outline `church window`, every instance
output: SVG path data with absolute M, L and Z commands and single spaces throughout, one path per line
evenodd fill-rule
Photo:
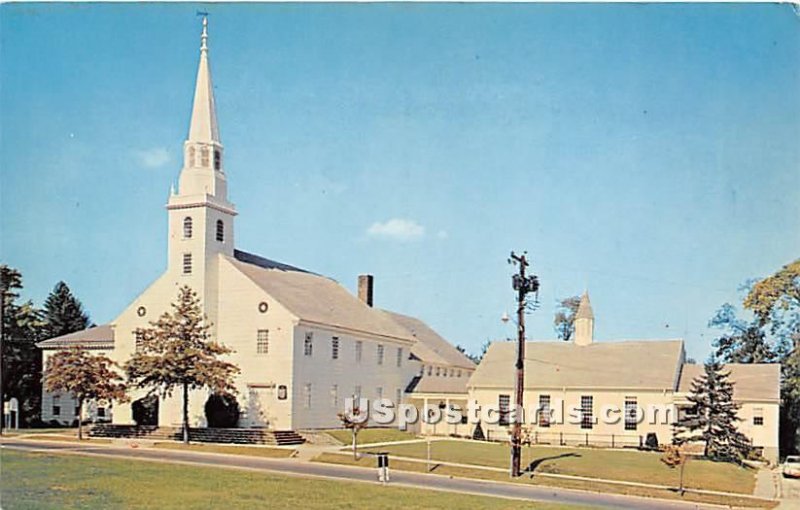
M 191 274 L 192 272 L 192 254 L 190 253 L 184 253 L 183 256 L 183 274 Z
M 221 166 L 221 152 L 218 150 L 214 150 L 214 169 L 218 171 L 220 170 Z
M 311 383 L 307 383 L 304 387 L 304 407 L 308 409 L 311 408 L 312 402 L 312 387 Z
M 754 408 L 753 411 L 753 425 L 756 426 L 763 426 L 764 424 L 763 408 Z
M 304 356 L 312 356 L 313 352 L 313 333 L 308 331 L 305 335 L 304 346 Z
M 224 224 L 222 220 L 217 220 L 216 225 L 216 239 L 219 243 L 224 241 Z
M 550 395 L 539 395 L 539 410 L 538 423 L 539 427 L 544 428 L 549 428 L 551 420 L 551 399 Z
M 257 354 L 268 354 L 269 342 L 269 331 L 265 329 L 261 329 L 257 331 Z
M 457 370 L 457 375 L 455 375 L 459 378 L 461 377 L 462 373 L 461 369 Z
M 279 385 L 278 388 L 278 394 L 277 396 L 278 400 L 286 400 L 287 398 L 287 389 L 286 385 Z
M 363 341 L 359 340 L 355 342 L 355 362 L 360 363 L 362 358 L 363 348 Z
M 384 359 L 384 347 L 382 344 L 378 344 L 377 349 L 377 364 L 379 365 L 383 365 Z
M 593 417 L 593 396 L 581 396 L 581 429 L 592 429 L 594 420 Z
M 147 311 L 145 307 L 143 306 L 139 306 L 137 309 L 137 314 L 139 317 L 143 317 L 145 316 Z
M 55 416 L 60 416 L 61 411 L 60 400 L 60 395 L 54 395 L 53 397 L 52 404 L 53 402 L 52 409 L 52 414 Z
M 202 147 L 200 151 L 201 155 L 201 166 L 204 167 L 209 167 L 209 149 L 206 147 Z
M 135 350 L 136 352 L 140 352 L 143 348 L 144 342 L 144 333 L 142 330 L 138 329 L 135 332 Z
M 498 400 L 498 409 L 499 417 L 498 424 L 502 426 L 508 426 L 510 422 L 509 418 L 510 412 L 510 395 L 499 395 Z
M 260 313 L 265 313 L 268 311 L 269 307 L 268 303 L 266 302 L 260 302 L 258 306 L 258 309 Z
M 331 406 L 335 408 L 339 407 L 338 406 L 338 385 L 335 384 L 331 386 L 331 392 L 330 390 L 331 398 Z
M 397 367 L 401 367 L 402 363 L 403 353 L 403 349 L 399 347 L 398 349 L 397 347 L 396 364 Z
M 331 347 L 331 357 L 335 360 L 339 358 L 339 339 L 338 337 L 334 337 L 332 338 Z
M 97 410 L 97 416 L 103 418 L 101 417 L 105 417 L 106 413 L 106 409 L 103 407 L 98 407 Z
M 441 369 L 440 367 L 436 367 L 436 375 L 437 377 L 441 375 Z
M 188 167 L 194 167 L 195 165 L 195 152 L 196 152 L 194 147 L 190 147 L 188 150 Z
M 432 376 L 432 370 L 433 370 L 432 366 L 429 365 L 427 369 L 427 374 L 428 376 Z
M 193 223 L 192 218 L 187 216 L 183 221 L 183 238 L 188 239 L 192 238 L 193 228 Z
M 625 408 L 624 423 L 624 429 L 627 431 L 633 431 L 637 430 L 638 414 L 637 408 L 638 408 L 636 396 L 630 397 L 625 397 L 624 408 Z

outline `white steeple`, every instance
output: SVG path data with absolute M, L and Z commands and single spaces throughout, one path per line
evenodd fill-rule
M 208 19 L 204 16 L 201 38 L 200 59 L 196 82 L 193 106 L 188 141 L 220 144 L 211 76 L 208 59 Z
M 575 321 L 574 344 L 582 346 L 591 344 L 593 341 L 594 316 L 587 290 L 582 296 L 580 303 L 575 316 Z
M 223 164 L 223 147 L 220 141 L 209 60 L 208 31 L 208 18 L 203 17 L 199 61 L 188 137 L 184 144 L 184 164 L 181 172 L 178 191 L 180 196 L 197 195 L 211 195 L 221 202 L 227 202 L 227 187 Z
M 206 280 L 214 281 L 217 254 L 232 256 L 234 249 L 234 228 L 235 206 L 227 199 L 227 184 L 223 166 L 223 147 L 220 142 L 209 62 L 208 29 L 208 19 L 203 17 L 200 44 L 200 54 L 188 137 L 184 143 L 184 160 L 179 179 L 177 190 L 171 190 L 167 206 L 169 213 L 169 243 L 168 265 L 170 270 L 202 295 Z

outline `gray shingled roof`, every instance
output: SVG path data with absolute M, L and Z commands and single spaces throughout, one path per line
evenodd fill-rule
M 422 321 L 413 317 L 383 310 L 390 318 L 408 331 L 417 341 L 412 348 L 412 354 L 425 363 L 444 365 L 471 369 L 475 369 L 475 364 L 467 357 L 434 330 Z
M 467 384 L 470 378 L 464 373 L 459 377 L 428 376 L 427 374 L 415 377 L 406 389 L 406 393 L 411 393 L 412 396 L 425 393 L 444 394 L 458 394 L 467 395 Z
M 414 338 L 409 332 L 381 311 L 368 306 L 332 279 L 284 264 L 279 263 L 237 250 L 234 258 L 227 258 L 236 268 L 301 320 L 368 333 L 396 338 L 413 342 Z
M 730 372 L 730 379 L 734 384 L 734 399 L 739 401 L 748 400 L 766 400 L 778 402 L 780 398 L 780 364 L 727 364 L 723 367 Z M 690 393 L 692 380 L 704 373 L 704 366 L 700 364 L 685 364 L 682 369 L 679 388 L 680 393 Z
M 105 324 L 62 336 L 51 338 L 38 343 L 37 346 L 42 349 L 59 349 L 76 346 L 80 346 L 89 349 L 110 349 L 114 347 L 114 331 L 111 325 Z
M 563 342 L 527 342 L 525 357 L 525 388 L 573 388 L 666 389 L 673 390 L 677 387 L 679 367 L 682 362 L 683 340 L 664 340 L 660 341 L 639 341 L 597 342 L 584 346 Z M 469 387 L 512 388 L 514 384 L 514 361 L 516 357 L 516 342 L 493 342 L 469 382 Z

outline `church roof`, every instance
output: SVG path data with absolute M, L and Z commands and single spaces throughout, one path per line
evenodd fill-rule
M 780 400 L 780 364 L 724 364 L 724 369 L 730 372 L 730 381 L 734 382 L 734 399 L 739 401 L 748 400 L 769 400 L 777 402 Z M 690 393 L 692 381 L 704 373 L 704 366 L 700 364 L 685 364 L 682 369 L 679 387 L 679 393 Z
M 426 324 L 417 318 L 388 311 L 382 311 L 389 317 L 408 331 L 417 341 L 412 348 L 412 353 L 424 363 L 428 363 L 458 367 L 470 369 L 474 369 L 475 365 L 472 361 Z
M 301 320 L 414 342 L 414 337 L 404 328 L 391 319 L 388 315 L 367 305 L 349 292 L 337 282 L 332 279 L 248 253 L 236 250 L 233 258 L 227 257 L 235 267 L 297 317 Z
M 592 309 L 589 297 L 588 292 L 584 292 L 581 298 L 576 314 L 575 319 L 594 319 L 593 309 Z
M 106 324 L 93 327 L 80 331 L 45 340 L 36 344 L 39 348 L 47 350 L 52 349 L 60 349 L 77 346 L 80 346 L 87 349 L 112 349 L 114 346 L 114 330 L 111 325 Z
M 675 390 L 677 386 L 679 369 L 683 359 L 683 340 L 643 341 L 598 342 L 582 346 L 569 342 L 526 342 L 525 355 L 525 388 L 594 388 Z M 513 368 L 516 357 L 516 342 L 505 342 L 499 341 L 491 344 L 483 359 L 469 381 L 469 386 L 478 387 L 513 388 L 515 372 Z

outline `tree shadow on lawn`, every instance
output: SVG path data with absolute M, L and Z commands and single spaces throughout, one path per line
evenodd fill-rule
M 551 460 L 555 460 L 563 458 L 576 457 L 582 457 L 579 454 L 573 452 L 552 456 L 539 458 L 534 460 L 528 465 L 524 471 L 533 475 L 535 471 L 543 462 Z

